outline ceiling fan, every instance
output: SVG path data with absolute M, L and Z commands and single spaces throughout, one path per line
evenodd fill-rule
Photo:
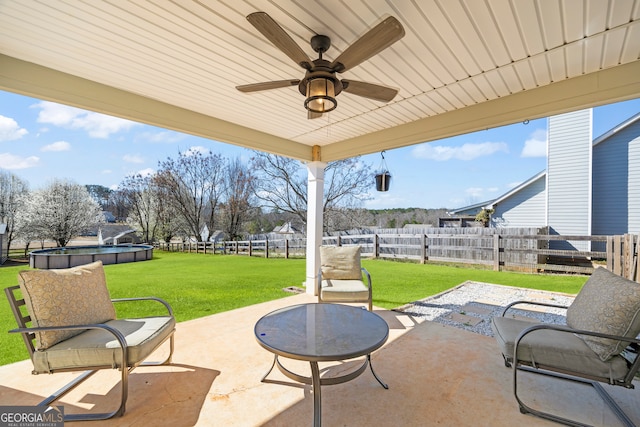
M 248 15 L 247 20 L 264 36 L 279 49 L 306 71 L 304 78 L 265 82 L 235 86 L 240 91 L 246 93 L 288 87 L 297 85 L 300 93 L 306 97 L 304 104 L 310 119 L 317 118 L 337 107 L 336 97 L 342 91 L 378 101 L 389 102 L 395 97 L 398 91 L 392 88 L 376 84 L 337 78 L 335 73 L 342 73 L 351 69 L 385 49 L 403 37 L 405 32 L 400 22 L 395 17 L 388 17 L 366 33 L 353 43 L 331 62 L 322 58 L 331 45 L 330 37 L 323 35 L 314 35 L 311 39 L 310 44 L 314 51 L 318 53 L 318 59 L 311 60 L 308 56 L 283 28 L 265 12 L 256 12 Z

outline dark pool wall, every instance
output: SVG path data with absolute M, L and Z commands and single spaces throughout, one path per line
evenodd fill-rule
M 150 260 L 153 256 L 153 247 L 146 245 L 130 245 L 126 246 L 122 246 L 123 252 L 97 253 L 82 253 L 76 254 L 70 253 L 56 254 L 50 252 L 56 250 L 44 250 L 32 251 L 30 254 L 30 265 L 32 268 L 45 269 L 54 269 L 69 268 L 90 263 L 96 261 L 101 260 L 104 265 Z M 94 247 L 78 247 L 83 249 L 100 248 L 96 246 Z M 113 247 L 118 249 L 118 246 Z

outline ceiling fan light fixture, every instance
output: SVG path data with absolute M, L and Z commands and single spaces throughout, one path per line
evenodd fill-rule
M 317 113 L 325 113 L 334 110 L 337 106 L 337 102 L 335 98 L 335 89 L 334 82 L 332 79 L 324 77 L 319 77 L 307 81 L 306 94 L 306 99 L 304 105 L 307 110 Z

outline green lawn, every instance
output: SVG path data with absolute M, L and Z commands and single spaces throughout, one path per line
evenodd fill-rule
M 226 256 L 155 251 L 153 260 L 142 262 L 104 266 L 112 298 L 140 296 L 156 296 L 167 300 L 173 307 L 178 321 L 183 321 L 283 297 L 290 296 L 283 288 L 293 286 L 300 287 L 305 278 L 305 259 L 269 259 L 230 255 Z M 576 294 L 586 280 L 584 276 L 534 275 L 458 267 L 416 264 L 378 260 L 364 260 L 363 265 L 371 273 L 374 289 L 374 305 L 390 309 L 443 291 L 468 280 Z M 0 365 L 28 358 L 20 336 L 1 332 L 17 327 L 5 297 L 0 298 Z M 120 317 L 129 317 L 153 314 L 158 305 L 138 305 L 130 303 L 116 305 Z M 26 267 L 0 267 L 0 282 L 4 287 L 17 284 L 17 273 Z

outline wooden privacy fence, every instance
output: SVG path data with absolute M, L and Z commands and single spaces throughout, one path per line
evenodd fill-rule
M 499 229 L 452 229 L 442 228 L 435 232 L 415 234 L 383 233 L 333 236 L 323 237 L 323 245 L 361 245 L 363 257 L 382 259 L 412 260 L 420 263 L 437 262 L 476 264 L 490 266 L 495 270 L 512 270 L 530 272 L 557 272 L 590 274 L 597 265 L 604 265 L 615 273 L 639 281 L 640 261 L 638 255 L 638 236 L 630 234 L 618 236 L 578 236 L 543 234 L 522 234 L 536 229 L 518 229 L 520 234 Z M 165 250 L 204 253 L 220 253 L 268 257 L 306 257 L 306 238 L 295 238 L 268 239 L 209 243 L 182 243 L 160 244 L 159 248 Z

